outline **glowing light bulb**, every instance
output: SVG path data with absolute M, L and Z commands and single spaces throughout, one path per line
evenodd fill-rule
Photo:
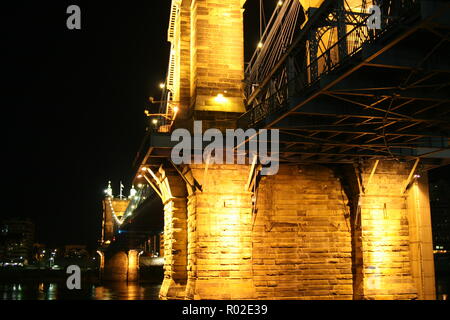
M 165 84 L 164 83 L 160 83 L 159 85 L 160 89 L 164 89 L 165 88 Z
M 227 100 L 222 93 L 220 93 L 214 98 L 215 102 L 220 103 L 225 103 Z
M 263 47 L 263 43 L 261 42 L 258 43 L 258 48 L 262 48 Z
M 281 1 L 278 1 L 278 6 L 282 6 L 283 5 L 283 1 L 279 0 Z
M 180 110 L 179 109 L 178 107 L 174 107 L 173 109 L 175 114 L 176 113 Z
M 152 122 L 155 126 L 158 122 L 158 120 L 157 119 L 153 119 Z

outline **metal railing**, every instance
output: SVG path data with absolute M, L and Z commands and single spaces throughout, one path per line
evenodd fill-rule
M 238 127 L 245 128 L 256 126 L 264 120 L 268 115 L 285 110 L 293 99 L 297 99 L 309 91 L 326 75 L 345 65 L 364 48 L 376 42 L 388 32 L 400 26 L 403 21 L 415 16 L 420 12 L 420 0 L 389 1 L 385 0 L 378 3 L 381 10 L 381 30 L 370 30 L 367 22 L 370 17 L 366 12 L 342 12 L 342 8 L 335 6 L 340 1 L 335 1 L 334 5 L 330 5 L 330 1 L 325 1 L 323 5 L 328 5 L 328 10 L 316 9 L 315 16 L 313 14 L 300 33 L 299 38 L 295 40 L 291 48 L 283 58 L 283 62 L 271 73 L 270 78 L 262 81 L 262 85 L 257 91 L 247 95 L 247 100 L 251 109 L 238 119 Z M 325 34 L 332 39 L 333 31 L 338 33 L 339 23 L 345 26 L 345 32 L 335 41 L 319 54 L 318 45 L 323 39 Z M 324 28 L 324 24 L 328 21 L 330 26 Z M 304 64 L 299 66 L 299 61 Z

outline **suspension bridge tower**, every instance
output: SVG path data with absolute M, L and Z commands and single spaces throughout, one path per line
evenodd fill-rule
M 111 182 L 109 182 L 108 187 L 105 191 L 105 197 L 102 202 L 103 206 L 102 237 L 99 250 L 97 252 L 100 256 L 100 275 L 103 280 L 110 281 L 127 281 L 132 282 L 138 280 L 139 260 L 139 251 L 132 249 L 118 248 L 114 247 L 116 241 L 115 237 L 121 225 L 127 216 L 126 212 L 134 195 L 134 188 L 131 189 L 129 197 L 124 197 L 122 193 L 123 186 L 120 182 L 120 196 L 114 197 Z

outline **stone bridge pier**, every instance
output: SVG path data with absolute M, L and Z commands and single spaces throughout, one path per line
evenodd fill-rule
M 252 273 L 252 240 L 251 236 L 252 220 L 252 193 L 244 190 L 247 177 L 248 166 L 213 165 L 208 168 L 204 165 L 184 167 L 180 174 L 171 168 L 167 169 L 161 168 L 157 175 L 165 207 L 164 251 L 165 263 L 165 277 L 160 294 L 161 298 L 174 299 L 248 299 L 257 298 Z M 201 183 L 201 190 L 197 189 Z
M 129 250 L 127 251 L 109 252 L 105 253 L 101 252 L 100 254 L 101 258 L 101 279 L 107 281 L 124 281 L 133 282 L 138 281 L 139 277 L 139 255 L 140 255 L 138 250 Z
M 411 178 L 413 164 L 390 161 L 371 161 L 360 166 L 282 165 L 278 174 L 273 176 L 259 176 L 249 184 L 250 165 L 191 165 L 178 168 L 161 166 L 156 174 L 165 206 L 165 230 L 164 234 L 165 278 L 159 296 L 164 299 L 434 299 L 434 279 L 430 216 L 426 176 Z

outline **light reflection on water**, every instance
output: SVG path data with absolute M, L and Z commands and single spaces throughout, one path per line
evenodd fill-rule
M 131 284 L 123 283 L 89 284 L 83 283 L 81 290 L 68 290 L 65 283 L 33 282 L 24 282 L 22 283 L 0 283 L 0 300 L 158 300 L 159 292 L 161 285 L 155 284 Z M 448 294 L 438 292 L 437 297 L 438 300 L 445 300 L 449 299 Z
M 120 283 L 92 284 L 82 283 L 82 290 L 68 290 L 65 283 L 47 282 L 26 282 L 22 283 L 0 283 L 0 294 L 1 300 L 158 300 L 160 285 L 154 284 L 134 284 Z

